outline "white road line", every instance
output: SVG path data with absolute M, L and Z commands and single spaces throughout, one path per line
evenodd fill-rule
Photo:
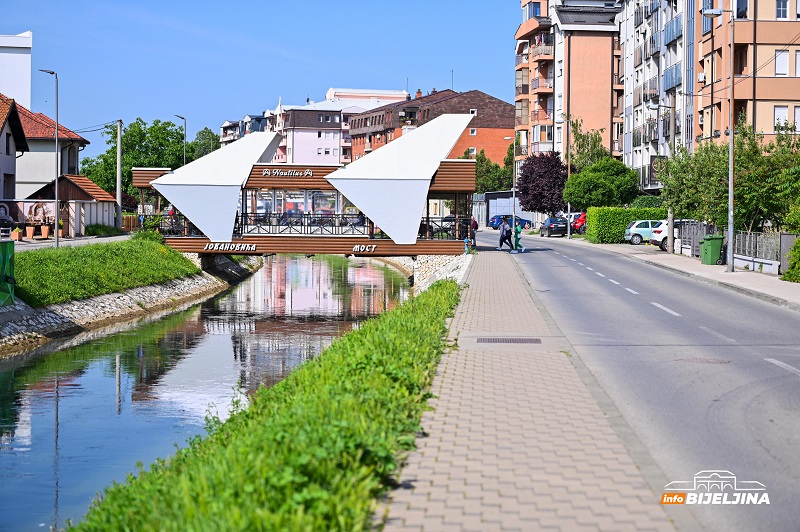
M 610 282 L 616 285 L 620 285 L 620 283 L 612 279 L 609 279 L 609 283 Z
M 635 295 L 639 295 L 639 293 L 629 288 L 625 288 L 625 290 Z
M 700 327 L 700 329 L 727 342 L 735 343 L 736 341 L 733 339 L 723 335 L 706 327 Z
M 788 371 L 800 376 L 800 370 L 794 367 L 774 359 L 769 359 L 765 358 L 766 361 L 776 365 Z
M 594 271 L 593 268 L 587 266 L 586 269 L 592 271 Z
M 576 259 L 569 259 L 573 262 L 576 262 Z
M 597 275 L 601 277 L 605 277 L 605 275 L 599 272 L 595 272 L 596 274 Z
M 584 265 L 586 264 L 578 262 L 578 265 L 582 266 L 586 266 Z
M 651 302 L 651 304 L 660 309 L 674 316 L 681 316 L 680 314 L 674 311 L 655 302 Z

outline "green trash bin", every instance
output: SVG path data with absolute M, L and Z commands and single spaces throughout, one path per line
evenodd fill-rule
M 702 264 L 707 265 L 717 265 L 722 264 L 721 254 L 724 237 L 723 235 L 706 235 L 701 242 L 701 246 Z
M 10 240 L 6 241 L 0 241 L 0 307 L 14 304 L 14 289 L 15 285 L 14 274 L 14 242 Z

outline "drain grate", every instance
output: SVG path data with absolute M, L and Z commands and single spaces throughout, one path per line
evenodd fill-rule
M 731 362 L 728 360 L 722 360 L 718 359 L 702 358 L 695 357 L 693 358 L 675 359 L 674 362 L 682 362 L 704 364 L 726 364 Z
M 483 337 L 477 339 L 477 343 L 502 344 L 542 344 L 541 339 L 537 338 L 521 338 L 505 337 L 507 338 L 499 337 Z

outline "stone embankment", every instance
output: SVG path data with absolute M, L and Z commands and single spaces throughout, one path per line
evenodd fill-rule
M 423 255 L 417 256 L 415 261 L 412 257 L 392 257 L 380 258 L 381 261 L 398 269 L 411 279 L 413 279 L 413 287 L 414 293 L 421 293 L 437 280 L 451 278 L 462 285 L 465 274 L 473 256 L 465 254 L 456 256 L 444 255 Z
M 254 258 L 239 265 L 226 259 L 217 259 L 213 265 L 203 265 L 207 270 L 199 274 L 161 284 L 134 288 L 121 293 L 108 294 L 87 299 L 34 309 L 17 298 L 14 305 L 0 308 L 0 357 L 18 353 L 46 343 L 55 338 L 68 336 L 116 322 L 140 318 L 154 311 L 174 307 L 197 300 L 222 291 L 251 274 L 261 263 L 261 258 Z

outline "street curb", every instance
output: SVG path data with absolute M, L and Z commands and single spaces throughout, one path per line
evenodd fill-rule
M 638 255 L 629 255 L 625 253 L 620 253 L 610 249 L 597 248 L 598 244 L 570 244 L 592 248 L 602 253 L 611 254 L 624 257 L 630 260 L 636 260 L 661 269 L 689 278 L 712 285 L 718 286 L 725 289 L 797 312 L 800 312 L 800 304 L 775 296 L 747 288 L 716 280 L 707 277 L 682 270 L 657 262 L 651 261 Z M 573 240 L 565 240 L 569 243 Z

